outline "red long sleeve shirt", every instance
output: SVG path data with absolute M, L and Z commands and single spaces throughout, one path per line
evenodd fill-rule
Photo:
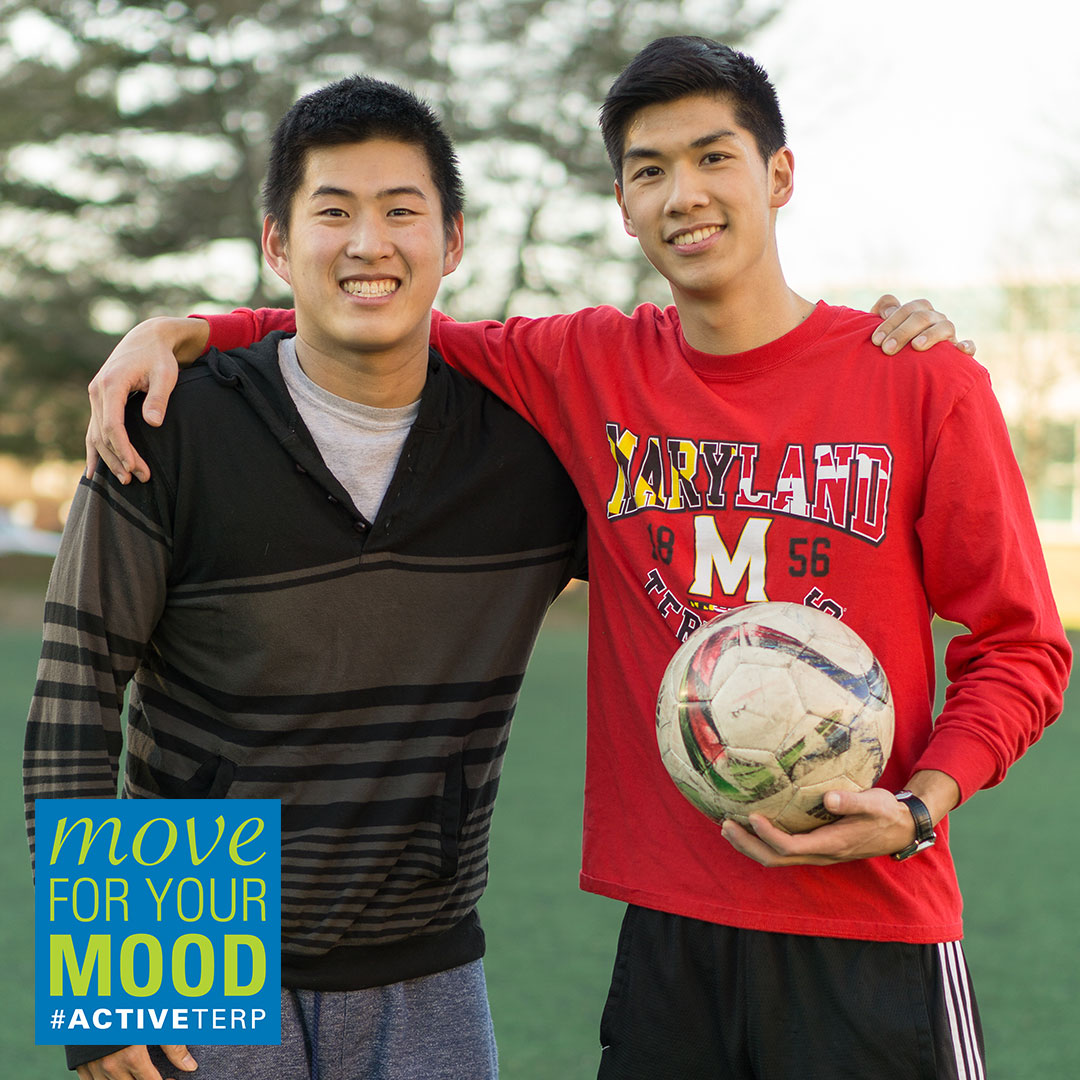
M 831 866 L 766 869 L 735 851 L 675 787 L 661 765 L 655 737 L 654 704 L 662 672 L 682 637 L 721 610 L 760 599 L 814 604 L 838 615 L 869 643 L 889 676 L 896 704 L 896 743 L 880 785 L 896 790 L 918 769 L 939 769 L 956 779 L 964 798 L 997 782 L 1060 712 L 1071 656 L 1052 597 L 1025 489 L 985 369 L 947 346 L 888 357 L 869 342 L 876 318 L 820 303 L 811 317 L 783 338 L 746 353 L 722 357 L 700 353 L 685 343 L 675 309 L 643 306 L 629 316 L 607 307 L 547 318 L 464 324 L 436 317 L 432 341 L 450 361 L 494 390 L 545 434 L 579 489 L 589 516 L 590 584 L 588 730 L 582 888 L 663 911 L 751 929 L 864 939 L 933 942 L 961 937 L 961 901 L 943 821 L 936 847 L 903 864 L 884 857 Z M 291 324 L 289 312 L 260 311 L 212 318 L 211 343 L 225 349 Z M 950 685 L 941 716 L 933 717 L 934 661 L 930 621 L 935 614 L 964 625 L 945 656 Z

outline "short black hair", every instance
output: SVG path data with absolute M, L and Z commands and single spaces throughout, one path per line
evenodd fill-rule
M 733 102 L 737 122 L 754 136 L 759 152 L 766 163 L 786 142 L 785 126 L 775 89 L 764 69 L 750 57 L 716 41 L 696 36 L 672 36 L 655 40 L 640 51 L 613 82 L 601 108 L 600 124 L 606 150 L 617 179 L 621 179 L 622 162 L 627 132 L 638 112 L 651 105 L 671 102 L 690 95 L 711 94 L 727 97 Z
M 375 138 L 391 139 L 420 148 L 426 156 L 441 202 L 444 225 L 448 233 L 464 205 L 464 190 L 453 144 L 433 109 L 409 91 L 397 85 L 356 74 L 299 98 L 281 119 L 272 136 L 267 173 L 263 187 L 263 211 L 274 220 L 283 238 L 287 236 L 292 199 L 303 182 L 309 149 L 366 141 Z

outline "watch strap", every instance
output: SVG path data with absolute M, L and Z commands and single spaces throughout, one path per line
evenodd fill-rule
M 932 817 L 924 802 L 910 791 L 903 790 L 896 793 L 895 797 L 907 806 L 912 816 L 915 827 L 915 838 L 911 844 L 892 855 L 893 860 L 902 861 L 934 845 L 936 838 Z

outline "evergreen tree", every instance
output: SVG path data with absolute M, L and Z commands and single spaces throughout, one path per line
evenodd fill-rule
M 156 314 L 288 301 L 278 281 L 261 267 L 259 194 L 269 134 L 298 94 L 357 71 L 409 85 L 439 109 L 458 143 L 469 193 L 466 261 L 445 287 L 440 302 L 458 317 L 502 317 L 511 311 L 538 313 L 605 301 L 630 306 L 644 294 L 647 268 L 629 243 L 613 251 L 620 229 L 596 121 L 598 104 L 613 76 L 645 42 L 667 33 L 698 32 L 736 45 L 771 16 L 743 0 L 658 0 L 647 5 L 609 0 L 297 0 L 140 3 L 115 0 L 0 0 L 0 199 L 0 450 L 80 456 L 87 409 L 85 385 L 122 332 L 137 320 Z

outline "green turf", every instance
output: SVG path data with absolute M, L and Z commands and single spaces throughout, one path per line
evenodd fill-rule
M 571 1078 L 595 1076 L 598 1054 L 598 1024 L 607 988 L 623 906 L 578 890 L 584 759 L 584 630 L 546 631 L 535 653 L 515 721 L 500 791 L 491 847 L 491 885 L 479 909 L 488 937 L 487 973 L 502 1075 L 510 1080 L 521 1078 Z
M 66 1076 L 62 1050 L 54 1047 L 38 1047 L 33 1044 L 33 894 L 23 817 L 20 764 L 27 707 L 33 690 L 40 633 L 12 630 L 0 626 L 0 823 L 0 909 L 6 913 L 0 924 L 0 954 L 3 958 L 3 972 L 0 976 L 0 1058 L 18 1066 L 9 1071 L 22 1080 L 44 1080 Z
M 596 1075 L 597 1032 L 621 911 L 617 903 L 581 893 L 577 887 L 584 742 L 584 632 L 572 620 L 560 619 L 545 628 L 526 682 L 505 771 L 492 844 L 492 881 L 481 907 L 490 945 L 486 963 L 504 1080 L 576 1080 Z M 1003 787 L 979 795 L 953 816 L 954 849 L 966 898 L 967 954 L 975 979 L 987 1037 L 990 1077 L 1030 1080 L 1075 1076 L 1080 1044 L 1073 1006 L 1080 996 L 1076 959 L 1080 954 L 1080 865 L 1077 861 L 1072 798 L 1073 768 L 1080 759 L 1080 693 L 1073 692 L 1064 717 L 1013 771 Z M 25 710 L 33 686 L 37 633 L 0 629 L 1 808 L 6 826 L 0 846 L 0 900 L 7 915 L 0 927 L 0 951 L 6 966 L 0 985 L 0 1049 L 20 1080 L 43 1080 L 64 1075 L 60 1050 L 32 1046 L 31 896 L 18 775 Z

